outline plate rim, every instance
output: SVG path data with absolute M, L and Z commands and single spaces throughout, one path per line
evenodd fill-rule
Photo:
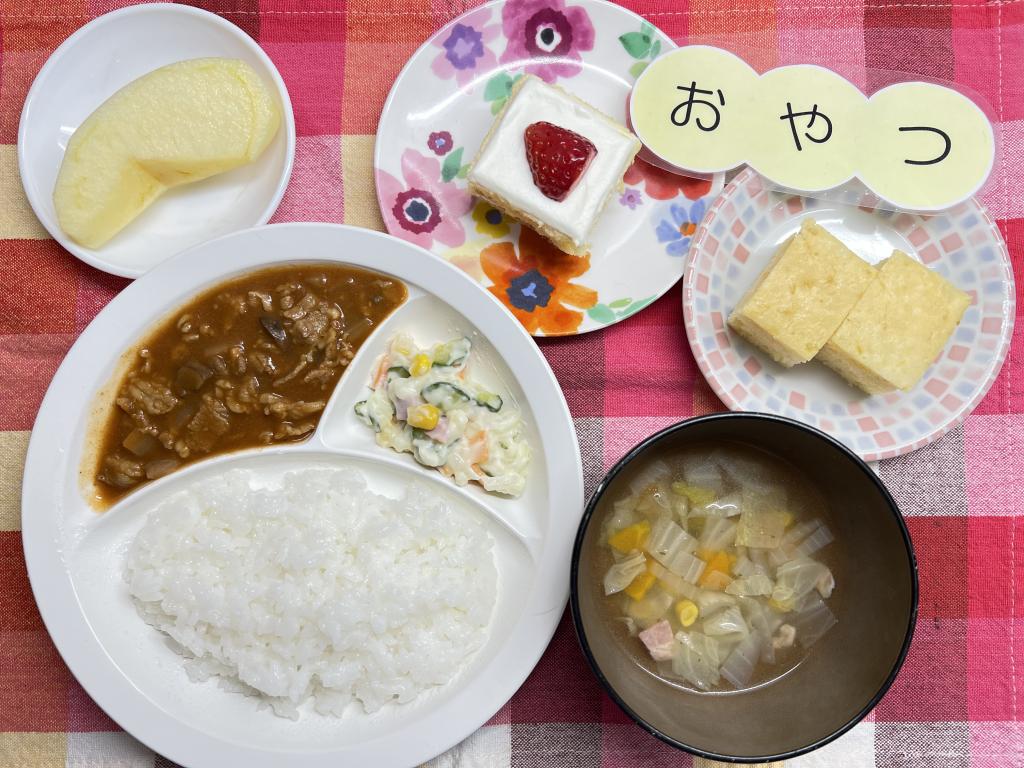
M 1007 300 L 1003 302 L 1002 334 L 989 374 L 952 417 L 923 436 L 909 442 L 905 441 L 893 448 L 862 450 L 850 445 L 850 449 L 865 461 L 876 461 L 893 458 L 911 453 L 936 441 L 963 423 L 985 397 L 999 376 L 1009 351 L 1015 326 L 1016 282 L 1006 244 L 995 220 L 984 206 L 973 196 L 960 205 L 972 205 L 978 214 L 996 235 L 997 252 L 1000 256 L 1000 263 L 1007 278 Z M 686 335 L 692 353 L 702 375 L 717 397 L 733 412 L 756 411 L 786 416 L 766 408 L 766 404 L 759 404 L 755 407 L 746 407 L 722 386 L 709 365 L 705 348 L 698 337 L 694 322 L 695 311 L 693 306 L 695 266 L 701 245 L 709 234 L 709 225 L 721 208 L 739 188 L 761 175 L 751 167 L 745 166 L 726 185 L 699 225 L 687 255 L 681 295 Z M 945 212 L 918 213 L 910 215 L 939 216 Z M 807 194 L 794 192 L 797 197 L 814 197 Z M 836 439 L 846 444 L 840 436 L 832 435 Z
M 465 17 L 484 9 L 492 9 L 504 6 L 509 0 L 490 0 L 479 5 L 469 8 L 456 16 L 435 31 L 411 53 L 401 68 L 389 90 L 376 125 L 373 158 L 374 195 L 378 211 L 382 212 L 385 206 L 377 180 L 378 173 L 382 170 L 381 159 L 385 148 L 380 140 L 381 128 L 389 111 L 392 107 L 401 82 L 419 57 L 430 50 L 432 43 L 446 31 Z M 666 295 L 685 277 L 685 254 L 681 260 L 679 276 L 673 282 L 658 290 L 647 305 L 631 315 L 616 319 L 611 322 L 582 330 L 554 334 L 536 333 L 531 335 L 535 338 L 559 338 L 579 336 L 602 331 L 629 319 Z M 669 46 L 663 50 L 679 48 L 675 40 L 655 23 L 630 9 L 616 3 L 601 2 L 601 0 L 566 0 L 566 4 L 574 2 L 582 6 L 610 7 L 636 20 L 637 24 L 648 24 L 654 31 Z M 725 172 L 711 173 L 711 188 L 706 196 L 709 207 L 714 199 L 722 194 L 725 186 Z M 388 229 L 387 218 L 383 217 L 385 230 L 394 237 L 405 239 Z M 431 255 L 440 260 L 445 261 L 444 257 L 430 250 Z M 473 280 L 486 290 L 490 287 Z M 510 71 L 507 66 L 502 71 Z M 627 120 L 629 112 L 627 103 Z
M 103 272 L 121 277 L 135 279 L 154 269 L 156 264 L 147 270 L 122 266 L 103 257 L 101 249 L 86 248 L 71 240 L 56 222 L 43 215 L 43 204 L 33 185 L 26 184 L 25 179 L 36 177 L 28 158 L 26 146 L 29 120 L 39 93 L 45 81 L 62 58 L 88 34 L 103 26 L 127 16 L 166 12 L 188 16 L 218 27 L 240 41 L 242 45 L 260 60 L 268 72 L 282 107 L 282 129 L 285 135 L 285 161 L 274 191 L 252 226 L 265 225 L 277 210 L 288 186 L 293 171 L 297 138 L 294 113 L 288 89 L 276 65 L 259 44 L 234 23 L 216 14 L 197 7 L 166 2 L 155 2 L 128 6 L 107 12 L 93 18 L 77 29 L 50 54 L 34 78 L 25 98 L 19 118 L 16 146 L 19 177 L 22 188 L 34 215 L 40 224 L 57 243 L 79 260 Z M 166 261 L 178 254 L 172 254 L 162 261 Z
M 157 266 L 143 279 L 128 286 L 101 311 L 67 353 L 48 388 L 34 424 L 27 451 L 22 490 L 22 541 L 31 588 L 46 629 L 65 663 L 89 695 L 124 729 L 156 752 L 186 766 L 219 766 L 243 760 L 255 768 L 272 768 L 286 756 L 290 766 L 312 768 L 336 767 L 338 759 L 373 756 L 376 765 L 402 765 L 435 757 L 472 734 L 508 701 L 537 665 L 558 626 L 569 595 L 568 560 L 584 500 L 582 461 L 574 425 L 563 393 L 543 353 L 510 312 L 460 270 L 444 263 L 425 269 L 415 263 L 428 253 L 409 243 L 380 232 L 340 224 L 300 222 L 266 225 L 234 232 L 199 245 Z M 75 366 L 93 344 L 102 343 L 104 330 L 135 303 L 152 300 L 150 287 L 175 271 L 200 288 L 257 268 L 321 259 L 300 253 L 293 256 L 251 259 L 244 244 L 271 231 L 291 239 L 300 230 L 324 231 L 341 246 L 338 262 L 386 272 L 436 297 L 482 331 L 495 347 L 513 353 L 517 363 L 531 360 L 529 402 L 537 420 L 549 423 L 556 417 L 561 428 L 539 431 L 540 443 L 534 447 L 535 461 L 543 457 L 549 477 L 547 502 L 558 509 L 578 507 L 572 514 L 550 514 L 541 555 L 534 558 L 535 585 L 513 628 L 489 662 L 450 699 L 402 728 L 424 731 L 437 711 L 458 717 L 445 720 L 463 724 L 418 733 L 419 739 L 397 740 L 379 736 L 351 745 L 306 752 L 251 747 L 226 740 L 166 713 L 128 678 L 99 642 L 79 602 L 65 548 L 64 519 L 57 512 L 65 483 L 53 483 L 55 455 L 68 453 L 64 414 L 80 420 L 96 394 L 89 389 L 84 404 L 62 402 L 63 392 L 74 386 Z M 235 248 L 236 256 L 226 260 L 205 259 L 210 266 L 193 269 L 205 254 Z M 59 478 L 77 478 L 77 468 L 60 464 Z M 132 325 L 133 338 L 151 326 L 152 318 Z M 395 249 L 391 255 L 371 246 L 383 242 Z M 451 303 L 462 292 L 468 306 Z M 538 390 L 537 378 L 546 377 L 546 386 Z M 161 301 L 172 307 L 180 298 Z M 497 685 L 495 672 L 506 677 Z M 427 286 L 440 285 L 440 293 Z

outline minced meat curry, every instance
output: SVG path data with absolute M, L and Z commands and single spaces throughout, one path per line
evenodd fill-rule
M 277 267 L 254 272 L 208 290 L 179 309 L 140 343 L 117 389 L 115 402 L 101 435 L 94 479 L 100 502 L 111 503 L 141 484 L 165 475 L 186 464 L 219 453 L 278 442 L 300 440 L 311 434 L 340 376 L 371 331 L 407 298 L 404 284 L 390 277 L 351 267 L 321 264 Z

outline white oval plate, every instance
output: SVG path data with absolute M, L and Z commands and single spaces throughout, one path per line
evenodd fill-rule
M 158 267 L 126 289 L 101 312 L 68 353 L 44 399 L 29 445 L 23 488 L 23 539 L 30 580 L 44 621 L 63 658 L 86 690 L 121 726 L 159 753 L 190 768 L 244 765 L 253 768 L 335 768 L 339 765 L 410 766 L 430 759 L 470 735 L 511 697 L 538 661 L 560 618 L 567 598 L 570 551 L 584 500 L 579 448 L 565 400 L 541 352 L 517 322 L 467 276 L 410 245 L 380 233 L 328 224 L 281 224 L 247 230 L 202 245 Z M 143 523 L 144 512 L 187 482 L 233 467 L 246 467 L 270 484 L 286 469 L 340 463 L 357 464 L 376 492 L 393 495 L 401 483 L 420 478 L 451 501 L 482 516 L 493 532 L 500 594 L 487 642 L 455 680 L 405 706 L 390 705 L 373 715 L 352 712 L 339 720 L 304 711 L 297 723 L 258 709 L 254 699 L 188 680 L 180 657 L 136 614 L 122 578 L 127 544 Z M 311 261 L 346 263 L 388 273 L 406 282 L 410 297 L 367 340 L 340 381 L 313 437 L 307 443 L 246 451 L 200 462 L 150 484 L 99 516 L 85 503 L 77 481 L 93 398 L 110 377 L 120 354 L 156 321 L 206 287 L 257 267 Z M 404 330 L 423 342 L 465 333 L 473 336 L 480 354 L 474 369 L 494 379 L 520 403 L 534 455 L 526 492 L 519 500 L 490 495 L 477 488 L 460 488 L 410 459 L 376 446 L 372 432 L 356 420 L 351 406 L 364 395 L 372 367 L 389 337 Z
M 267 222 L 278 206 L 291 175 L 295 144 L 295 124 L 288 92 L 275 66 L 255 41 L 235 25 L 214 14 L 184 5 L 156 3 L 139 5 L 107 13 L 80 28 L 55 50 L 38 74 L 26 98 L 19 125 L 18 152 L 20 175 L 29 202 L 40 222 L 59 243 L 78 258 L 99 270 L 126 277 L 137 277 L 174 254 L 212 238 Z M 255 162 L 204 181 L 170 190 L 100 249 L 87 249 L 68 238 L 59 226 L 52 198 L 54 186 L 69 138 L 82 121 L 106 99 L 129 82 L 161 66 L 187 59 L 216 56 L 242 59 L 252 66 L 277 95 L 283 123 L 267 150 Z
M 684 257 L 692 235 L 714 195 L 722 189 L 722 173 L 707 181 L 672 175 L 638 159 L 626 174 L 624 191 L 613 195 L 595 229 L 590 256 L 568 259 L 541 237 L 520 239 L 521 226 L 469 194 L 463 175 L 488 131 L 513 79 L 526 71 L 561 86 L 625 125 L 627 99 L 638 72 L 662 50 L 675 47 L 671 39 L 637 15 L 614 4 L 593 0 L 498 0 L 467 12 L 440 30 L 418 49 L 401 71 L 386 101 L 378 127 L 374 161 L 378 200 L 388 232 L 426 248 L 466 271 L 485 286 L 535 335 L 567 335 L 597 330 L 627 318 L 667 292 L 683 274 Z M 416 209 L 438 214 L 411 224 L 401 201 L 425 202 Z M 539 36 L 550 27 L 560 41 L 551 55 L 544 54 Z
M 771 191 L 757 173 L 747 168 L 732 180 L 700 226 L 690 252 L 683 288 L 683 308 L 687 335 L 697 363 L 713 390 L 731 410 L 761 411 L 796 418 L 836 437 L 866 460 L 890 458 L 926 446 L 962 422 L 990 388 L 1003 364 L 1013 330 L 1015 299 L 1014 278 L 1004 242 L 995 223 L 974 198 L 942 213 L 925 215 L 884 210 L 876 196 L 855 185 L 845 187 L 841 203 Z M 888 257 L 894 249 L 902 250 L 971 295 L 972 303 L 944 350 L 913 391 L 867 396 L 820 363 L 812 362 L 786 370 L 729 329 L 725 320 L 782 242 L 799 229 L 802 219 L 814 218 L 858 255 L 874 264 Z

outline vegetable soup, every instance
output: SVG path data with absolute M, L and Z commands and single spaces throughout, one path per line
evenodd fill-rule
M 783 461 L 746 445 L 725 443 L 714 446 L 696 446 L 642 463 L 602 524 L 601 570 L 608 617 L 622 628 L 622 644 L 639 664 L 667 682 L 702 692 L 739 690 L 767 683 L 794 668 L 837 621 L 834 610 L 835 562 L 831 557 L 833 539 L 823 498 L 808 478 Z

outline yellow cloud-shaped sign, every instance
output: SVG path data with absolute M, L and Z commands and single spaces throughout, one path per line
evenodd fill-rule
M 693 45 L 667 52 L 652 63 L 637 80 L 630 102 L 631 125 L 647 148 L 667 163 L 697 173 L 724 171 L 746 163 L 780 186 L 803 192 L 818 192 L 838 186 L 856 176 L 878 196 L 899 207 L 922 211 L 941 210 L 970 197 L 983 185 L 993 166 L 995 146 L 992 127 L 985 114 L 972 100 L 957 91 L 933 83 L 909 82 L 889 86 L 867 98 L 857 87 L 833 71 L 814 65 L 783 66 L 760 75 L 740 58 L 716 47 Z

